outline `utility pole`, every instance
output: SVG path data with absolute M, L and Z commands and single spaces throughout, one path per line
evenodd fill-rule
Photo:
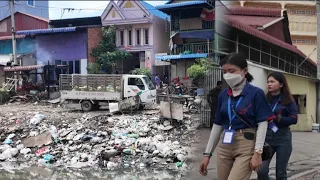
M 320 0 L 317 0 L 316 3 L 317 22 L 317 77 L 318 81 L 317 96 L 317 107 L 316 111 L 317 113 L 316 117 L 318 124 L 320 121 L 320 109 L 319 111 L 320 105 L 320 81 L 319 83 L 320 75 Z
M 12 40 L 13 56 L 13 60 L 14 64 L 18 64 L 17 60 L 16 47 L 16 41 L 15 32 L 16 34 L 15 29 L 15 24 L 14 11 L 15 13 L 14 6 L 14 0 L 9 0 L 10 2 L 11 19 L 11 22 L 12 26 L 11 24 L 12 28 L 11 26 L 12 34 Z
M 9 0 L 10 5 L 11 19 L 11 24 L 12 28 L 11 26 L 12 34 L 12 40 L 13 56 L 13 62 L 16 66 L 18 64 L 17 59 L 16 46 L 15 27 L 15 23 L 14 12 L 15 14 L 14 5 L 14 0 Z M 18 81 L 15 81 L 15 90 L 17 90 L 18 85 Z M 14 77 L 15 80 L 19 78 L 17 77 L 16 73 L 16 71 Z

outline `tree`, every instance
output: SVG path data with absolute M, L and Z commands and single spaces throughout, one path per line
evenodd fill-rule
M 194 79 L 200 86 L 203 84 L 204 78 L 206 74 L 209 69 L 218 66 L 215 64 L 210 60 L 206 58 L 203 59 L 200 59 L 196 61 L 196 63 L 191 66 L 187 69 L 187 72 L 189 77 Z
M 98 66 L 101 67 L 99 68 L 104 70 L 108 73 L 112 73 L 116 65 L 118 60 L 123 60 L 132 56 L 131 54 L 125 51 L 118 50 L 117 51 L 115 41 L 116 43 L 116 30 L 114 26 L 110 26 L 112 27 L 104 27 L 102 28 L 103 38 L 100 43 L 97 47 L 93 49 L 91 54 L 96 60 L 96 64 L 98 64 L 94 66 Z
M 131 74 L 140 75 L 145 75 L 149 77 L 152 77 L 152 74 L 150 69 L 146 68 L 138 68 L 134 69 L 132 72 L 131 70 Z

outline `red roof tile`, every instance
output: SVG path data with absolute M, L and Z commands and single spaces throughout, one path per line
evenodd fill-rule
M 299 55 L 304 58 L 308 57 L 307 56 L 302 52 L 294 46 L 290 44 L 284 42 L 276 38 L 265 33 L 254 28 L 236 20 L 231 17 L 233 16 L 225 15 L 224 18 L 221 18 L 226 24 L 232 27 L 247 33 L 258 38 L 266 41 L 270 43 L 288 50 L 293 52 Z M 316 65 L 316 63 L 309 58 L 308 59 L 308 61 L 314 65 Z
M 280 9 L 261 8 L 251 7 L 241 7 L 235 6 L 233 7 L 228 7 L 229 11 L 232 15 L 242 15 L 255 16 L 259 16 L 276 17 L 281 17 L 282 15 L 282 10 Z
M 280 17 L 270 17 L 254 16 L 250 16 L 244 15 L 246 16 L 240 15 L 227 15 L 231 18 L 237 21 L 239 21 L 254 28 L 261 27 L 273 21 L 278 19 Z
M 12 36 L 0 36 L 0 40 L 11 40 L 12 38 Z M 24 38 L 26 36 L 24 35 L 16 35 L 16 37 L 15 35 L 16 39 Z

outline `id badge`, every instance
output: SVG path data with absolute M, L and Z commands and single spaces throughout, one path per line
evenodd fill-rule
M 233 139 L 235 132 L 234 130 L 225 130 L 224 132 L 223 141 L 222 139 L 222 144 L 232 144 Z
M 268 127 L 275 133 L 279 130 L 278 129 L 277 125 L 273 122 L 269 123 Z

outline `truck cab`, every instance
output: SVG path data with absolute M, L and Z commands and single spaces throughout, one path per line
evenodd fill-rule
M 137 95 L 137 93 L 141 92 L 140 99 L 141 99 L 141 103 L 144 104 L 154 103 L 156 100 L 156 89 L 150 77 L 143 75 L 124 75 L 123 78 L 123 94 L 124 98 L 132 97 Z

